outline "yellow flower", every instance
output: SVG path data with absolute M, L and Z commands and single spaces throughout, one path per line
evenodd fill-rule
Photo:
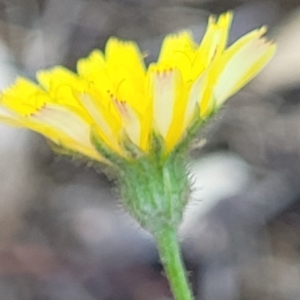
M 126 145 L 128 141 L 142 153 L 151 153 L 153 146 L 153 136 L 159 137 L 163 151 L 167 155 L 177 145 L 186 138 L 188 130 L 197 122 L 203 122 L 208 118 L 229 98 L 253 78 L 266 64 L 274 54 L 275 46 L 262 37 L 266 31 L 265 27 L 253 31 L 242 37 L 232 45 L 227 47 L 228 33 L 232 18 L 232 13 L 225 13 L 218 18 L 210 17 L 207 30 L 200 45 L 194 42 L 192 35 L 189 31 L 183 31 L 173 35 L 169 35 L 164 39 L 157 62 L 151 63 L 148 68 L 144 65 L 143 55 L 135 43 L 112 38 L 108 40 L 104 53 L 95 49 L 87 58 L 79 60 L 76 74 L 62 67 L 56 67 L 51 70 L 37 72 L 37 84 L 23 78 L 18 78 L 14 85 L 2 92 L 0 102 L 0 120 L 10 125 L 29 128 L 42 134 L 58 145 L 73 152 L 77 152 L 96 160 L 103 161 L 103 157 L 95 148 L 92 142 L 91 132 L 109 151 L 129 160 L 131 155 Z

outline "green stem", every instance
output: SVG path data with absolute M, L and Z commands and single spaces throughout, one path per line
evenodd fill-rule
M 157 243 L 161 261 L 163 265 L 168 279 L 170 284 L 171 289 L 176 300 L 190 300 L 194 299 L 191 292 L 188 282 L 185 270 L 182 259 L 181 253 L 178 242 L 176 231 L 173 229 L 164 229 L 154 235 Z

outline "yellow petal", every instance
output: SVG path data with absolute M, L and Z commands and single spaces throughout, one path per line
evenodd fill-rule
M 82 94 L 78 96 L 81 103 L 85 108 L 93 119 L 95 124 L 97 125 L 98 133 L 103 141 L 108 145 L 111 149 L 120 154 L 122 153 L 119 143 L 119 137 L 121 129 L 121 121 L 117 114 L 109 114 L 108 112 L 101 108 L 101 104 L 97 104 L 94 99 L 87 94 Z M 111 107 L 111 111 L 114 109 Z
M 245 46 L 227 63 L 219 77 L 216 83 L 214 94 L 217 100 L 217 104 L 218 106 L 222 105 L 225 100 L 236 92 L 247 83 L 263 68 L 273 55 L 275 51 L 275 47 L 271 44 L 267 43 L 262 39 L 258 40 L 254 40 L 250 42 Z
M 11 110 L 21 115 L 25 116 L 34 113 L 42 107 L 44 106 L 45 102 L 49 101 L 48 95 L 39 87 L 35 84 L 28 80 L 21 77 L 19 77 L 13 85 L 5 90 L 1 95 L 1 104 L 5 106 Z
M 131 78 L 135 82 L 137 91 L 141 88 L 143 89 L 145 77 L 145 68 L 143 58 L 138 47 L 134 42 L 124 41 L 120 41 L 115 38 L 110 38 L 107 43 L 105 50 L 105 55 L 107 68 L 112 81 L 116 84 L 115 89 L 124 79 Z
M 227 44 L 228 38 L 229 29 L 232 21 L 233 16 L 231 12 L 228 12 L 223 14 L 217 19 L 213 16 L 210 17 L 208 23 L 208 27 L 204 36 L 197 50 L 193 63 L 192 78 L 194 79 L 198 77 L 211 63 L 212 59 L 218 57 L 224 50 Z
M 207 61 L 209 63 L 213 57 L 223 52 L 227 44 L 229 32 L 229 28 L 230 28 L 233 16 L 232 12 L 228 12 L 220 15 L 218 19 L 212 16 L 209 19 L 208 23 L 208 27 L 202 40 L 199 46 L 197 54 L 202 53 Z
M 103 158 L 94 149 L 86 135 L 90 133 L 85 123 L 81 119 L 65 108 L 54 105 L 44 103 L 42 107 L 38 109 L 30 110 L 24 114 L 24 109 L 17 109 L 13 111 L 6 107 L 2 101 L 0 108 L 0 120 L 6 124 L 11 126 L 28 128 L 41 134 L 52 140 L 56 144 L 64 147 L 74 152 L 81 153 L 96 160 L 103 161 Z M 2 96 L 1 100 L 8 100 L 8 96 L 6 94 Z M 21 97 L 17 100 L 22 100 Z
M 77 64 L 77 71 L 79 75 L 87 79 L 93 80 L 97 75 L 97 74 L 101 73 L 106 70 L 106 64 L 103 53 L 102 52 L 98 50 L 93 50 L 87 58 L 80 59 Z
M 137 112 L 136 113 L 128 103 L 122 102 L 115 100 L 114 103 L 120 114 L 122 121 L 122 127 L 126 134 L 129 138 L 136 146 L 142 148 L 140 149 L 144 150 L 149 147 L 146 146 L 148 145 L 142 145 L 141 130 L 141 123 L 143 120 L 139 118 Z
M 176 60 L 176 56 L 180 61 L 181 57 L 181 55 L 187 55 L 187 57 L 191 57 L 195 54 L 196 45 L 193 39 L 191 32 L 187 31 L 182 31 L 178 33 L 166 36 L 161 47 L 161 51 L 160 52 L 158 61 L 159 63 L 161 62 L 170 60 L 170 58 Z
M 89 156 L 101 158 L 95 150 L 90 141 L 90 125 L 77 115 L 64 107 L 54 104 L 47 103 L 42 109 L 28 118 L 28 126 L 45 135 L 56 143 L 64 146 L 72 150 L 80 153 L 89 154 Z
M 191 32 L 187 31 L 182 31 L 177 34 L 168 35 L 163 41 L 158 61 L 159 65 L 167 70 L 173 68 L 179 69 L 185 82 L 189 79 L 191 69 L 195 54 L 196 46 L 192 36 Z
M 251 32 L 239 40 L 229 48 L 217 59 L 213 63 L 211 67 L 208 71 L 202 89 L 205 90 L 202 101 L 204 106 L 205 105 L 215 100 L 218 108 L 222 103 L 231 96 L 247 83 L 263 68 L 273 55 L 276 47 L 265 40 L 261 35 L 265 33 L 265 28 Z
M 102 94 L 107 92 L 111 93 L 113 89 L 113 82 L 106 64 L 105 59 L 102 52 L 98 50 L 94 50 L 87 58 L 80 59 L 77 64 L 77 69 L 79 76 L 87 82 L 85 89 L 82 89 L 81 92 L 87 92 L 87 88 L 95 91 L 93 92 Z M 108 104 L 104 101 L 108 99 L 103 98 L 105 99 L 101 99 L 102 105 Z
M 39 71 L 36 76 L 40 84 L 46 91 L 50 98 L 48 102 L 62 105 L 68 108 L 77 114 L 90 123 L 91 121 L 88 115 L 78 101 L 77 96 L 77 91 L 80 91 L 88 89 L 88 84 L 81 80 L 77 75 L 70 71 L 62 67 L 56 67 L 52 69 L 44 71 Z
M 175 104 L 178 98 L 182 81 L 179 71 L 175 69 L 166 71 L 164 70 L 160 70 L 159 66 L 151 65 L 149 69 L 149 91 L 152 97 L 153 101 L 153 125 L 155 129 L 165 140 L 172 124 L 172 122 L 175 122 L 174 118 Z
M 89 124 L 88 124 L 78 116 L 71 112 L 67 109 L 61 106 L 53 104 L 47 104 L 35 114 L 31 116 L 32 119 L 51 126 L 58 129 L 66 134 L 75 141 L 76 141 L 85 145 L 90 145 L 89 138 Z
M 73 86 L 74 82 L 77 83 L 77 80 L 76 75 L 69 70 L 63 67 L 59 66 L 49 70 L 42 70 L 37 72 L 36 77 L 40 85 L 47 91 L 49 91 L 55 93 L 62 85 L 66 85 Z M 68 99 L 64 100 L 67 101 Z
M 202 91 L 203 85 L 203 76 L 199 76 L 195 82 L 193 83 L 187 96 L 187 104 L 184 113 L 183 127 L 186 129 L 191 122 L 194 116 L 196 111 L 198 111 L 198 107 L 200 102 L 203 95 L 203 89 Z
M 0 118 L 1 122 L 2 122 L 8 125 L 16 127 L 22 127 L 23 125 L 18 116 L 18 115 L 6 108 L 0 106 Z

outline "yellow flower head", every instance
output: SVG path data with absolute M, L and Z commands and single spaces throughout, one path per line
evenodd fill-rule
M 183 31 L 173 35 L 169 35 L 164 39 L 157 62 L 150 64 L 148 68 L 144 65 L 143 55 L 136 44 L 130 41 L 122 41 L 111 37 L 106 44 L 105 53 L 95 49 L 87 58 L 79 60 L 76 74 L 60 66 L 49 70 L 37 72 L 38 85 L 24 78 L 18 78 L 14 85 L 2 92 L 0 101 L 0 120 L 14 126 L 27 127 L 44 135 L 58 145 L 73 152 L 77 152 L 96 160 L 103 161 L 103 155 L 96 150 L 93 142 L 95 138 L 107 149 L 118 156 L 129 159 L 133 156 L 128 149 L 128 143 L 142 154 L 149 154 L 153 149 L 153 137 L 157 137 L 165 154 L 170 153 L 179 143 L 185 139 L 190 128 L 198 122 L 203 122 L 229 98 L 253 78 L 266 64 L 274 54 L 275 46 L 262 37 L 266 31 L 265 27 L 250 32 L 227 48 L 228 33 L 232 18 L 232 13 L 225 13 L 218 18 L 210 17 L 207 30 L 200 45 L 194 42 L 192 35 L 189 31 Z

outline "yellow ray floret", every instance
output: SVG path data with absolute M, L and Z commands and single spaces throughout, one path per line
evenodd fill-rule
M 274 54 L 275 46 L 263 37 L 266 31 L 265 27 L 250 32 L 227 48 L 227 43 L 230 25 L 232 20 L 232 13 L 228 12 L 217 18 L 209 17 L 207 30 L 199 46 L 189 31 L 182 31 L 177 34 L 168 35 L 163 41 L 158 60 L 145 67 L 143 56 L 135 42 L 121 41 L 116 38 L 109 38 L 104 53 L 96 49 L 86 58 L 79 60 L 77 66 L 77 74 L 62 67 L 56 67 L 51 70 L 37 72 L 37 84 L 23 78 L 18 78 L 14 84 L 1 93 L 0 104 L 0 120 L 10 125 L 29 128 L 42 134 L 60 146 L 99 161 L 104 160 L 103 155 L 98 152 L 91 141 L 91 130 L 106 150 L 127 159 L 133 159 L 132 154 L 128 148 L 128 142 L 145 155 L 153 151 L 152 137 L 156 135 L 161 140 L 163 152 L 167 154 L 186 137 L 188 131 L 196 122 L 204 121 L 230 97 L 251 80 L 266 64 Z

